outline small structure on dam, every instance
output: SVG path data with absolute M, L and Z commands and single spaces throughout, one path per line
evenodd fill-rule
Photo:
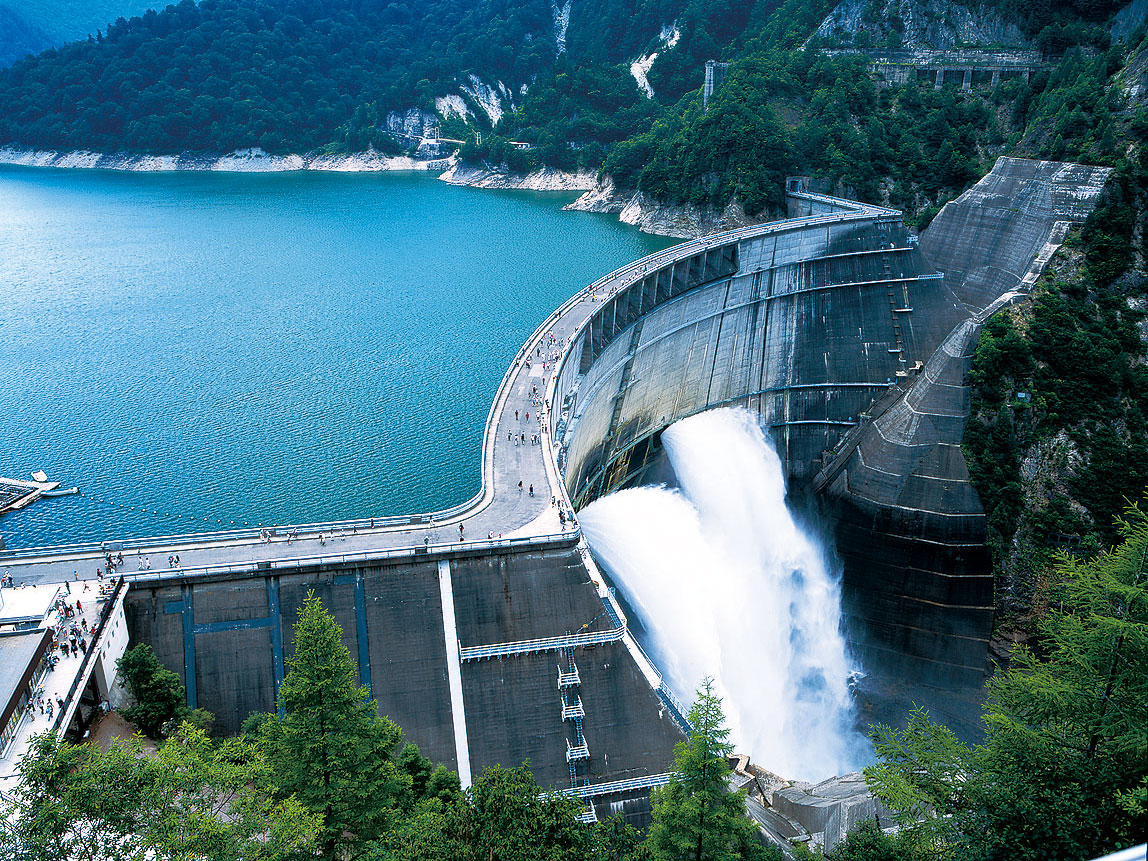
M 659 454 L 661 430 L 680 418 L 724 404 L 758 411 L 771 432 L 792 484 L 818 495 L 835 522 L 848 611 L 873 663 L 945 684 L 981 683 L 994 602 L 982 513 L 958 447 L 969 407 L 964 377 L 979 327 L 995 310 L 1024 295 L 1068 228 L 1088 215 L 1108 173 L 1105 169 L 1003 158 L 981 183 L 944 209 L 918 242 L 893 210 L 791 190 L 791 219 L 686 242 L 633 263 L 595 282 L 550 315 L 523 347 L 500 385 L 485 428 L 480 495 L 449 510 L 404 517 L 124 541 L 116 544 L 6 551 L 0 561 L 17 581 L 66 580 L 115 563 L 131 586 L 124 604 L 133 639 L 146 641 L 187 686 L 189 704 L 214 711 L 222 729 L 236 732 L 249 712 L 274 709 L 298 605 L 312 589 L 337 618 L 364 685 L 425 754 L 458 770 L 465 783 L 484 766 L 529 761 L 540 782 L 588 798 L 587 818 L 618 808 L 664 781 L 685 726 L 682 710 L 642 651 L 582 540 L 574 511 L 601 495 L 643 480 Z

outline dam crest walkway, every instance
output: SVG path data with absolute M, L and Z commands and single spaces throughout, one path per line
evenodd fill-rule
M 133 583 L 172 579 L 226 577 L 249 573 L 411 557 L 418 554 L 441 555 L 494 553 L 519 548 L 569 545 L 581 539 L 552 441 L 556 421 L 547 406 L 553 402 L 558 370 L 571 356 L 573 343 L 608 297 L 653 273 L 698 254 L 771 233 L 884 217 L 899 218 L 899 211 L 819 195 L 791 191 L 788 196 L 811 210 L 826 212 L 747 227 L 685 242 L 628 264 L 585 287 L 549 315 L 521 348 L 500 383 L 485 426 L 481 468 L 482 489 L 474 498 L 448 509 L 412 515 L 119 540 L 112 536 L 102 543 L 8 550 L 0 554 L 0 569 L 17 584 L 93 578 L 105 564 L 105 553 L 122 553 L 124 561 L 117 572 Z M 170 556 L 179 556 L 179 568 L 168 567 Z

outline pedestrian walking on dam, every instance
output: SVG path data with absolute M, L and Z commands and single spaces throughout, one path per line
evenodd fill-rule
M 532 482 L 529 486 L 529 494 L 532 498 L 534 495 L 534 488 Z

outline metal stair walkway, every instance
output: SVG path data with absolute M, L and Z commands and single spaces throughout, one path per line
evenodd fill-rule
M 573 787 L 567 790 L 561 790 L 566 794 L 581 798 L 590 798 L 604 795 L 617 794 L 659 787 L 667 784 L 676 777 L 676 773 L 662 773 L 640 777 L 595 784 L 589 784 Z
M 464 662 L 491 658 L 557 651 L 619 641 L 623 639 L 625 632 L 624 627 L 610 630 L 575 634 L 530 640 L 470 647 L 459 647 L 460 659 Z

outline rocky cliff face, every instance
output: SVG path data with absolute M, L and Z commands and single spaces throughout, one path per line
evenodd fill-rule
M 387 130 L 394 134 L 404 135 L 413 138 L 421 138 L 432 136 L 438 131 L 439 119 L 436 114 L 415 108 L 411 108 L 403 112 L 393 111 L 387 114 L 385 121 Z
M 570 173 L 551 168 L 544 168 L 530 174 L 516 174 L 457 163 L 441 175 L 440 179 L 451 184 L 490 189 L 510 189 L 540 191 L 585 191 L 594 187 L 596 183 L 596 175 L 591 172 Z
M 825 19 L 816 32 L 816 37 L 845 45 L 860 47 L 875 47 L 917 49 L 927 48 L 948 50 L 967 46 L 1027 48 L 1030 44 L 1015 25 L 1005 21 L 997 9 L 970 1 L 967 6 L 952 0 L 844 0 Z
M 622 222 L 636 226 L 643 232 L 680 238 L 695 238 L 760 222 L 765 219 L 750 218 L 735 198 L 723 210 L 689 205 L 666 205 L 642 192 L 616 188 L 608 176 L 563 209 L 567 210 L 617 214 Z
M 468 77 L 469 84 L 460 84 L 460 91 L 470 98 L 483 110 L 492 126 L 496 126 L 506 111 L 515 109 L 513 94 L 503 82 L 497 81 L 491 86 L 472 73 Z

